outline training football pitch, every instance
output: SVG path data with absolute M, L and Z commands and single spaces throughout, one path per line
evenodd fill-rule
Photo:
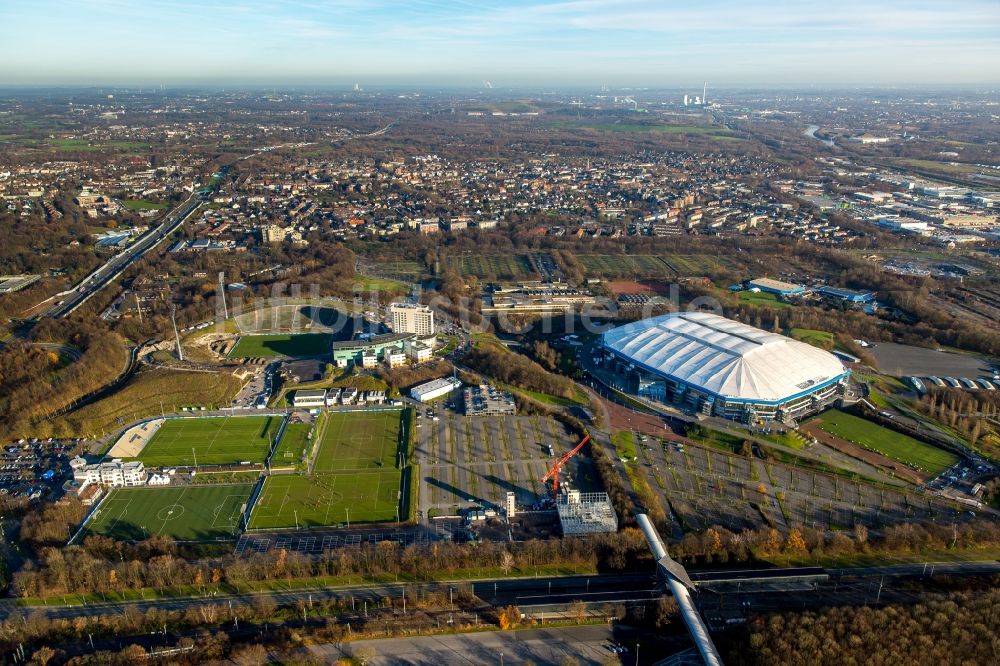
M 165 535 L 180 541 L 206 541 L 232 538 L 239 527 L 242 515 L 253 488 L 253 484 L 203 486 L 116 488 L 100 506 L 98 512 L 85 528 L 84 535 L 97 534 L 120 540 L 141 540 L 153 535 Z
M 363 523 L 392 521 L 396 519 L 401 475 L 397 468 L 388 469 L 317 474 L 309 476 L 277 475 L 267 478 L 262 492 L 251 514 L 249 529 L 301 528 L 327 526 L 343 523 Z
M 233 358 L 275 357 L 279 356 L 298 357 L 308 357 L 329 354 L 334 335 L 325 333 L 301 333 L 296 334 L 248 335 L 241 336 L 228 355 Z
M 253 416 L 249 417 L 216 417 L 167 419 L 136 458 L 149 467 L 237 464 L 244 462 L 262 463 L 266 459 L 271 442 L 279 429 L 282 416 Z
M 392 468 L 396 466 L 397 453 L 400 449 L 402 430 L 402 410 L 388 410 L 373 412 L 332 412 L 325 415 L 325 422 L 321 427 L 321 440 L 313 470 L 316 474 L 338 471 Z
M 249 529 L 267 529 L 316 527 L 348 523 L 396 521 L 401 487 L 401 472 L 397 465 L 397 452 L 404 451 L 408 435 L 404 421 L 406 412 L 399 410 L 365 412 L 333 412 L 324 414 L 318 428 L 320 440 L 311 475 L 293 476 L 274 475 L 267 478 L 260 497 L 253 508 Z

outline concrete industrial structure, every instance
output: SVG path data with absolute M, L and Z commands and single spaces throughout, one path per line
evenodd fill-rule
M 425 305 L 401 303 L 392 303 L 389 309 L 392 322 L 393 333 L 411 333 L 422 337 L 434 335 L 435 331 L 434 314 L 433 310 Z
M 752 424 L 772 420 L 792 423 L 806 415 L 819 411 L 843 396 L 850 373 L 834 355 L 807 344 L 710 313 L 683 311 L 638 321 L 605 332 L 601 338 L 606 361 L 621 380 L 621 388 L 647 399 L 680 406 L 705 414 Z
M 577 490 L 571 490 L 558 495 L 556 506 L 562 532 L 564 536 L 572 536 L 601 533 L 616 533 L 618 526 L 617 516 L 606 492 L 582 493 Z

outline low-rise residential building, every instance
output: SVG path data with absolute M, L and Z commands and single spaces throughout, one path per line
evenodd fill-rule
M 73 459 L 70 463 L 74 479 L 82 488 L 92 484 L 110 487 L 127 486 L 125 487 L 145 485 L 147 479 L 147 474 L 144 465 L 141 461 L 130 461 L 126 462 L 119 459 L 114 459 L 109 462 L 89 464 L 82 458 L 78 457 Z

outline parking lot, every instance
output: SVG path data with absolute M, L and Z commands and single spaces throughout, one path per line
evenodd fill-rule
M 508 491 L 515 491 L 519 507 L 530 508 L 548 495 L 540 482 L 556 459 L 573 448 L 579 442 L 557 420 L 536 416 L 466 417 L 443 411 L 435 417 L 418 416 L 416 454 L 421 473 L 420 506 L 427 516 L 452 514 L 454 509 L 487 503 L 502 505 Z M 560 478 L 566 479 L 573 476 L 579 465 L 572 464 Z M 587 479 L 576 479 L 586 485 Z
M 266 408 L 269 398 L 273 391 L 273 380 L 278 363 L 270 363 L 265 366 L 253 367 L 253 374 L 234 399 L 232 403 L 232 407 L 244 409 L 257 408 L 261 409 Z
M 904 521 L 952 519 L 965 513 L 931 496 L 808 470 L 758 458 L 729 454 L 714 449 L 661 441 L 649 436 L 643 442 L 638 432 L 634 434 L 639 456 L 638 464 L 646 467 L 651 487 L 659 492 L 684 530 L 702 530 L 712 525 L 719 525 L 735 531 L 747 528 L 804 526 L 835 529 L 849 528 L 858 523 L 873 527 Z

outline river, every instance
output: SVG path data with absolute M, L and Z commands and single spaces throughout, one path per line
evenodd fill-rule
M 825 145 L 832 148 L 837 148 L 836 144 L 833 140 L 825 139 L 816 136 L 819 126 L 814 125 L 810 125 L 803 133 L 807 136 L 821 142 Z

